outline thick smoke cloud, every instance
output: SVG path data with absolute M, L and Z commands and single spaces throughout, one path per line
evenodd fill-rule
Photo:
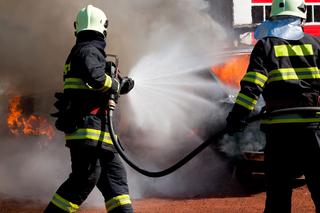
M 23 1 L 11 0 L 10 2 L 0 1 L 0 40 L 1 44 L 0 55 L 1 59 L 0 74 L 1 114 L 6 115 L 7 99 L 13 95 L 32 95 L 36 97 L 36 112 L 47 115 L 52 111 L 53 93 L 62 89 L 62 72 L 65 59 L 74 42 L 73 29 L 73 21 L 78 10 L 89 3 L 99 7 L 105 11 L 110 21 L 107 51 L 120 56 L 120 69 L 123 74 L 134 77 L 146 73 L 146 68 L 155 68 L 149 74 L 156 74 L 162 70 L 169 71 L 189 71 L 190 75 L 178 74 L 190 85 L 195 73 L 190 71 L 202 69 L 224 60 L 218 57 L 220 49 L 231 42 L 227 40 L 229 35 L 223 27 L 223 23 L 214 21 L 209 14 L 219 15 L 222 1 L 165 0 L 135 1 L 126 0 L 84 1 L 72 1 L 66 2 L 62 0 L 51 1 L 47 0 L 40 1 L 28 0 Z M 57 132 L 54 140 L 45 145 L 41 145 L 42 138 L 9 137 L 3 120 L 1 123 L 1 133 L 5 135 L 1 141 L 3 148 L 0 152 L 1 159 L 0 174 L 0 194 L 16 197 L 41 199 L 46 202 L 54 191 L 67 175 L 69 171 L 69 161 L 68 150 L 64 146 L 62 133 Z M 128 168 L 128 173 L 131 192 L 134 197 L 157 196 L 170 196 L 189 197 L 225 191 L 223 187 L 217 188 L 220 180 L 224 178 L 224 174 L 228 173 L 224 162 L 209 149 L 202 153 L 200 157 L 191 162 L 175 174 L 156 180 L 143 177 Z M 158 134 L 145 136 L 146 143 L 136 143 L 141 139 L 131 140 L 132 144 L 124 144 L 131 149 L 129 153 L 133 156 L 138 156 L 138 162 L 153 162 L 153 158 L 164 158 L 163 162 L 155 161 L 164 167 L 174 162 L 202 141 L 202 137 L 194 137 L 196 144 L 191 141 L 186 145 L 179 143 L 164 147 Z M 201 87 L 201 98 L 195 100 L 200 102 L 202 107 L 209 108 L 195 124 L 199 124 L 208 115 L 214 110 L 219 111 L 217 119 L 221 119 L 224 115 L 224 111 L 220 111 L 210 97 L 203 97 L 212 90 L 221 91 L 220 86 L 206 80 L 194 78 L 198 83 L 194 87 Z M 136 124 L 130 113 L 134 110 L 139 110 L 120 106 L 124 117 L 129 117 L 129 126 Z M 149 139 L 159 137 L 150 148 L 160 150 L 152 156 L 146 149 Z M 101 199 L 99 194 L 94 193 L 87 203 L 96 203 L 96 199 Z M 130 98 L 124 98 L 120 104 L 131 106 Z M 182 108 L 191 102 L 179 98 L 176 100 L 182 100 Z M 177 150 L 183 150 L 177 156 L 173 156 Z M 162 156 L 161 152 L 168 152 L 168 156 Z M 121 128 L 122 122 L 119 127 L 125 135 L 126 131 Z M 144 65 L 148 58 L 151 64 Z M 135 145 L 143 147 L 138 150 Z M 215 3 L 220 7 L 212 7 Z M 147 166 L 155 166 L 148 164 L 143 164 Z M 175 95 L 179 96 L 180 90 Z
M 127 0 L 111 1 L 72 1 L 67 3 L 61 0 L 53 1 L 46 0 L 38 2 L 31 0 L 20 1 L 15 0 L 8 2 L 4 1 L 0 2 L 1 13 L 0 17 L 1 29 L 0 33 L 1 45 L 0 53 L 1 59 L 1 83 L 9 81 L 16 87 L 25 93 L 33 93 L 56 90 L 58 88 L 62 88 L 61 75 L 65 58 L 74 41 L 73 30 L 73 21 L 78 10 L 88 3 L 93 4 L 105 10 L 110 21 L 110 25 L 107 50 L 120 56 L 122 73 L 128 73 L 130 69 L 142 56 L 155 49 L 163 48 L 165 46 L 170 47 L 170 40 L 172 33 L 177 37 L 181 34 L 195 33 L 193 43 L 200 45 L 211 45 L 201 42 L 203 31 L 189 30 L 205 24 L 198 21 L 203 21 L 197 11 L 203 14 L 209 10 L 210 1 L 193 1 L 189 0 L 171 1 L 158 0 L 144 1 L 140 0 L 132 2 Z M 220 2 L 211 1 L 211 13 L 219 14 Z M 216 39 L 226 36 L 221 27 L 217 25 Z M 197 49 L 193 48 L 195 56 Z

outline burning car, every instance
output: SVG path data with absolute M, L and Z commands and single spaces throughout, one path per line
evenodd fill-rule
M 245 132 L 232 136 L 226 135 L 219 144 L 219 146 L 214 148 L 219 150 L 229 158 L 231 158 L 234 173 L 237 179 L 243 183 L 250 183 L 255 175 L 264 175 L 264 151 L 265 141 L 264 134 L 259 129 L 259 122 L 253 122 L 248 127 Z M 244 51 L 231 53 L 232 56 L 229 60 L 222 64 L 217 65 L 211 68 L 213 75 L 217 78 L 224 84 L 231 88 L 232 94 L 228 94 L 228 101 L 224 102 L 225 104 L 226 111 L 230 111 L 235 101 L 236 94 L 240 87 L 240 81 L 245 74 L 249 63 L 250 51 L 249 49 Z M 256 115 L 261 112 L 264 102 L 261 98 L 252 114 Z

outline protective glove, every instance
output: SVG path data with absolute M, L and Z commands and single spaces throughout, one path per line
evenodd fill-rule
M 120 85 L 120 94 L 123 95 L 121 94 L 126 94 L 130 92 L 133 89 L 134 85 L 134 80 L 132 78 L 126 77 L 122 77 Z
M 232 135 L 238 132 L 243 132 L 247 125 L 246 119 L 233 112 L 230 112 L 226 119 L 227 123 L 226 130 L 227 134 Z
M 112 81 L 112 87 L 110 89 L 110 94 L 112 99 L 117 103 L 120 95 L 120 86 L 121 86 L 119 82 L 116 78 L 113 78 Z
M 118 70 L 116 64 L 112 61 L 107 61 L 106 67 L 105 69 L 105 73 L 110 76 L 113 77 L 115 77 Z

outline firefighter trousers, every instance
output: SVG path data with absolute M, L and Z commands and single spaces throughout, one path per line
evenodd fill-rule
M 265 132 L 266 134 L 265 160 L 266 170 L 266 192 L 267 196 L 266 198 L 265 213 L 287 213 L 291 212 L 291 203 L 293 180 L 298 176 L 303 174 L 315 206 L 316 212 L 320 213 L 320 130 L 314 129 L 303 129 L 271 129 Z
M 95 186 L 96 186 L 102 194 L 105 200 L 105 205 L 108 212 L 118 212 L 129 213 L 133 212 L 129 195 L 125 168 L 119 158 L 118 154 L 99 148 L 87 146 L 72 146 L 70 149 L 72 167 L 72 171 L 67 180 L 60 186 L 47 207 L 44 212 L 46 213 L 75 212 L 79 209 L 79 207 L 86 199 Z M 76 141 L 80 143 L 82 141 Z

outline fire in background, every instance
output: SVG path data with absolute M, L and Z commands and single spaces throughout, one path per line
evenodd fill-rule
M 245 74 L 249 63 L 249 59 L 250 55 L 248 54 L 246 55 L 242 55 L 236 56 L 230 59 L 224 63 L 213 67 L 211 67 L 212 72 L 217 75 L 220 80 L 227 85 L 232 87 L 239 88 L 240 88 L 240 82 L 243 77 Z
M 54 128 L 45 117 L 33 114 L 34 112 L 34 98 L 30 97 L 25 97 L 17 96 L 12 98 L 9 102 L 9 107 L 8 112 L 7 123 L 9 130 L 13 135 L 40 136 L 45 136 L 52 140 L 54 133 Z

